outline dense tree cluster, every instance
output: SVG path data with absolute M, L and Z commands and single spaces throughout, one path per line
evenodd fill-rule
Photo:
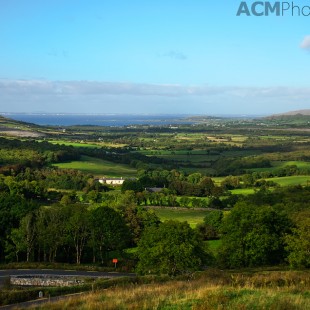
M 233 209 L 229 215 L 224 220 L 222 226 L 222 245 L 219 254 L 219 260 L 225 267 L 240 267 L 268 265 L 275 265 L 283 262 L 286 256 L 284 245 L 284 238 L 286 234 L 290 233 L 290 229 L 292 225 L 287 215 L 275 211 L 271 206 L 260 206 L 250 205 L 243 203 L 239 203 Z
M 137 267 L 137 271 L 143 274 L 154 273 L 158 273 L 174 275 L 187 272 L 186 273 L 198 270 L 207 263 L 209 254 L 198 233 L 194 230 L 185 222 L 183 223 L 171 221 L 168 221 L 157 226 L 153 226 L 144 232 L 138 244 L 138 253 L 139 261 Z
M 292 230 L 292 234 L 288 234 L 286 237 L 286 245 L 287 245 L 286 249 L 288 252 L 288 261 L 292 267 L 299 267 L 310 268 L 310 237 L 309 239 L 310 233 L 310 210 L 305 210 L 307 211 L 302 212 L 295 218 L 296 226 Z
M 146 227 L 154 226 L 158 225 L 159 221 L 154 214 L 142 209 L 137 211 L 133 210 L 124 214 L 119 210 L 107 207 L 101 207 L 93 209 L 89 209 L 86 205 L 76 204 L 63 205 L 59 204 L 51 206 L 43 206 L 35 209 L 25 214 L 25 211 L 15 219 L 16 223 L 12 223 L 11 227 L 6 226 L 6 232 L 4 232 L 1 239 L 7 261 L 21 260 L 32 261 L 47 261 L 52 262 L 56 261 L 71 262 L 79 264 L 83 261 L 106 263 L 109 257 L 108 254 L 112 251 L 121 251 L 136 241 L 135 237 L 139 237 Z
M 38 142 L 33 140 L 28 140 L 6 139 L 0 137 L 0 173 L 8 175 L 14 173 L 18 173 L 27 167 L 36 168 L 53 163 L 64 161 L 79 159 L 80 155 L 79 151 L 73 147 L 48 143 L 47 141 Z

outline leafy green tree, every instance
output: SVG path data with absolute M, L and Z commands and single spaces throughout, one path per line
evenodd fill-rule
M 201 208 L 205 206 L 204 203 L 204 201 L 202 199 L 196 198 L 195 197 L 191 199 L 191 204 L 193 208 Z
M 168 221 L 160 224 L 158 227 L 152 226 L 145 230 L 138 244 L 138 252 L 137 250 L 139 261 L 137 267 L 137 272 L 141 274 L 146 274 L 150 273 L 175 275 L 199 270 L 206 262 L 208 255 L 199 234 L 194 230 L 186 222 Z
M 219 251 L 219 260 L 225 267 L 242 267 L 251 266 L 270 265 L 277 264 L 283 261 L 285 257 L 284 240 L 285 234 L 289 232 L 292 224 L 287 215 L 275 211 L 271 206 L 251 206 L 244 203 L 238 203 L 227 217 L 223 220 L 222 239 L 222 245 Z
M 239 177 L 233 176 L 228 176 L 221 182 L 221 186 L 226 189 L 230 190 L 231 189 L 238 188 L 240 184 L 239 179 Z
M 288 261 L 292 267 L 303 268 L 309 268 L 310 266 L 310 211 L 306 212 L 302 212 L 299 217 L 303 216 L 298 220 L 297 227 L 292 229 L 292 234 L 286 236 L 286 245 L 287 243 L 286 249 L 289 253 L 288 257 Z
M 147 205 L 148 192 L 146 191 L 142 191 L 144 192 L 140 192 L 136 193 L 137 206 L 138 205 L 143 205 L 141 204 Z
M 4 250 L 11 241 L 9 237 L 13 228 L 19 228 L 21 219 L 27 215 L 28 213 L 37 208 L 37 204 L 35 202 L 26 200 L 22 197 L 18 195 L 11 195 L 5 191 L 4 193 L 0 193 L 0 254 L 0 259 L 4 259 Z
M 140 192 L 144 190 L 143 186 L 142 185 L 139 180 L 132 180 L 128 179 L 124 181 L 121 188 L 122 192 L 124 192 L 130 190 L 134 191 L 135 192 Z
M 208 211 L 207 214 L 204 219 L 204 222 L 198 225 L 197 228 L 204 238 L 204 239 L 209 240 L 217 239 L 219 238 L 220 228 L 222 223 L 223 215 L 223 211 L 213 210 L 212 211 Z
M 37 239 L 39 258 L 41 253 L 43 253 L 43 261 L 55 262 L 54 261 L 57 255 L 58 250 L 61 246 L 65 244 L 66 232 L 66 227 L 68 220 L 68 212 L 65 212 L 65 208 L 60 205 L 57 205 L 49 207 L 42 207 L 38 210 L 36 223 L 37 229 Z
M 161 223 L 159 218 L 153 210 L 142 207 L 137 207 L 137 215 L 140 219 L 142 223 L 144 229 L 151 226 L 157 226 Z
M 25 251 L 26 253 L 26 261 L 29 262 L 30 260 L 31 254 L 34 248 L 36 238 L 35 213 L 31 212 L 22 218 L 20 224 L 19 228 L 15 229 L 12 229 L 10 237 L 15 247 L 15 251 L 17 259 L 18 259 L 18 255 L 20 251 Z
M 205 223 L 210 226 L 214 227 L 215 229 L 219 231 L 220 228 L 222 223 L 223 217 L 223 212 L 221 211 L 215 210 L 211 210 L 213 211 L 208 211 L 207 214 L 204 219 L 204 223 Z
M 92 190 L 87 193 L 87 200 L 91 203 L 96 203 L 100 202 L 101 197 L 101 193 L 99 191 L 95 190 Z
M 168 206 L 172 206 L 174 207 L 178 206 L 177 196 L 175 195 L 167 195 L 166 198 L 166 202 Z
M 60 204 L 65 205 L 73 204 L 75 202 L 76 198 L 76 192 L 72 191 L 72 192 L 67 193 L 63 195 L 60 201 Z
M 26 252 L 27 248 L 27 246 L 24 234 L 25 233 L 21 230 L 23 229 L 13 228 L 9 237 L 9 238 L 11 242 L 7 242 L 6 247 L 6 252 L 9 254 L 5 257 L 10 260 L 13 253 L 16 259 L 16 262 L 19 262 L 19 256 L 20 252 Z
M 150 226 L 157 226 L 160 222 L 160 221 L 156 214 L 152 211 L 142 207 L 130 206 L 124 210 L 123 215 L 127 225 L 129 228 L 132 240 L 136 243 L 139 241 L 144 230 L 146 228 Z
M 76 204 L 77 205 L 71 205 L 71 213 L 67 225 L 67 232 L 74 246 L 76 254 L 76 264 L 80 264 L 84 248 L 90 236 L 90 227 L 89 212 L 85 206 Z
M 218 209 L 223 208 L 223 203 L 221 199 L 217 197 L 212 197 L 209 199 L 208 206 L 208 207 L 213 208 L 214 208 Z
M 136 204 L 136 199 L 134 191 L 128 190 L 123 193 L 119 193 L 119 194 L 117 197 L 116 207 L 121 210 L 126 209 L 124 208 L 135 206 Z
M 209 177 L 205 177 L 200 181 L 199 185 L 201 189 L 202 194 L 205 196 L 210 196 L 214 195 L 215 184 L 214 184 L 213 180 Z
M 191 200 L 190 198 L 186 196 L 183 196 L 181 197 L 179 202 L 181 207 L 189 207 Z
M 242 179 L 244 187 L 248 187 L 253 185 L 254 181 L 253 175 L 251 174 L 244 174 L 242 177 Z
M 197 184 L 201 181 L 202 177 L 201 173 L 192 173 L 194 174 L 190 174 L 187 178 L 188 182 L 192 184 Z
M 102 264 L 107 255 L 107 253 L 112 250 L 121 250 L 125 248 L 128 244 L 130 240 L 130 233 L 125 221 L 119 213 L 113 209 L 108 207 L 99 207 L 91 212 L 90 222 L 91 226 L 91 238 L 94 251 L 94 261 L 99 256 Z

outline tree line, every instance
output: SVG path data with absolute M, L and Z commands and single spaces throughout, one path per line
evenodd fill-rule
M 113 206 L 99 206 L 76 203 L 59 203 L 48 206 L 43 206 L 34 201 L 4 193 L 0 195 L 1 220 L 0 225 L 0 238 L 1 250 L 0 257 L 2 262 L 19 261 L 32 261 L 82 263 L 94 263 L 107 264 L 111 252 L 117 252 L 119 256 L 126 257 L 123 251 L 128 248 L 137 247 L 136 256 L 132 259 L 139 273 L 163 273 L 176 274 L 193 271 L 212 265 L 228 268 L 250 267 L 283 264 L 289 264 L 294 267 L 310 267 L 309 248 L 309 207 L 310 189 L 298 186 L 271 192 L 263 190 L 251 195 L 244 197 L 237 202 L 229 213 L 224 214 L 221 210 L 208 211 L 203 223 L 193 229 L 186 223 L 171 221 L 162 223 L 154 212 L 135 205 L 129 192 L 122 193 L 123 199 Z M 216 255 L 208 247 L 208 240 L 221 239 L 221 244 Z

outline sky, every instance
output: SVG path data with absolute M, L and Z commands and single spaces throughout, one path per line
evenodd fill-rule
M 205 0 L 51 0 L 0 0 L 0 112 L 63 113 L 178 114 L 234 114 L 263 115 L 310 108 L 310 12 L 309 1 L 294 1 L 295 9 L 291 11 L 292 2 L 280 2 L 286 10 L 278 16 L 269 12 L 268 16 L 236 15 L 242 1 L 230 0 L 215 1 Z M 249 10 L 254 1 L 245 1 Z M 256 6 L 257 12 L 261 12 L 264 7 Z

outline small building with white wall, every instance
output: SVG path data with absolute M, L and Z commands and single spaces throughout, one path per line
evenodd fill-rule
M 124 180 L 121 176 L 121 178 L 103 178 L 99 179 L 99 183 L 103 184 L 114 185 L 122 185 L 124 183 L 125 179 Z

